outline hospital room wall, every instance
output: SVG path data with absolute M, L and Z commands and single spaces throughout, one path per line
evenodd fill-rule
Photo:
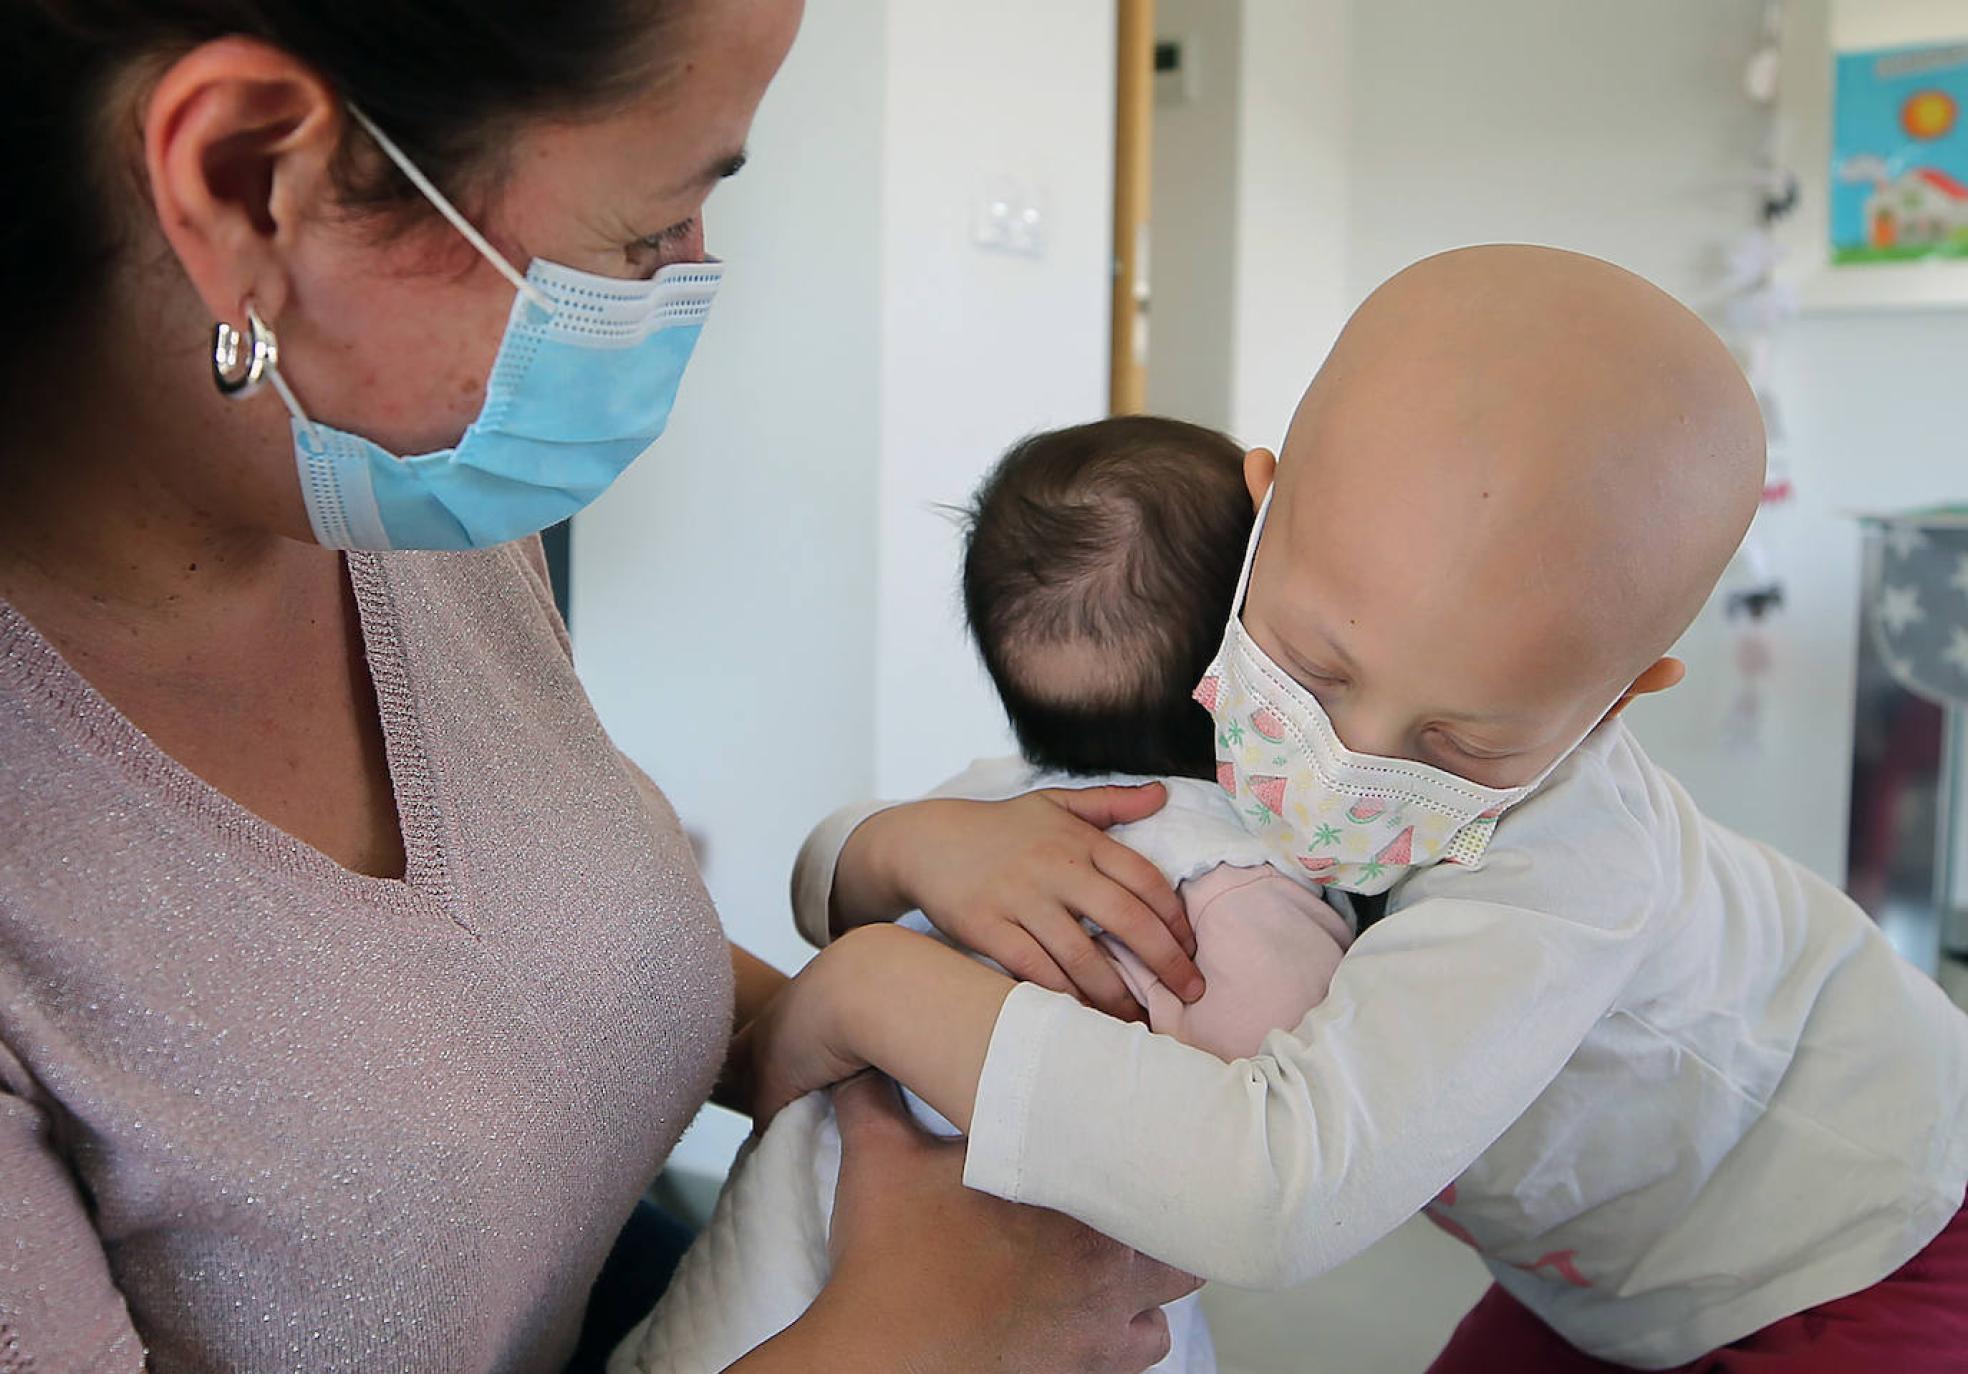
M 1232 394 L 1231 431 L 1250 444 L 1277 447 L 1307 382 L 1336 337 L 1349 310 L 1350 212 L 1357 198 L 1351 142 L 1360 59 L 1354 35 L 1360 13 L 1372 7 L 1349 0 L 1242 0 L 1241 81 L 1238 122 Z

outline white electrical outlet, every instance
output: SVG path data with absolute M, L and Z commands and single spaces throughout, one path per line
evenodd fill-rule
M 978 201 L 973 221 L 972 240 L 980 249 L 1036 258 L 1044 257 L 1047 249 L 1047 214 L 1043 195 L 1016 179 L 1000 177 L 988 182 Z

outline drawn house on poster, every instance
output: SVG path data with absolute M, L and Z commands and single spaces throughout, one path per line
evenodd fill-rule
M 1940 247 L 1958 232 L 1968 231 L 1968 186 L 1938 168 L 1917 167 L 1893 181 L 1880 183 L 1865 202 L 1866 243 L 1874 249 Z

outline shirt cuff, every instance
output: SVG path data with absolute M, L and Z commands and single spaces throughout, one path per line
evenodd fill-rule
M 838 860 L 848 840 L 861 823 L 894 803 L 871 801 L 844 806 L 819 824 L 805 841 L 796 859 L 791 880 L 791 899 L 796 929 L 813 946 L 823 948 L 832 942 L 831 901 Z
M 963 1179 L 967 1187 L 1009 1200 L 1021 1201 L 1024 1147 L 1030 1136 L 1030 1116 L 1036 1075 L 1046 1044 L 1062 1011 L 1079 1005 L 1073 998 L 1030 983 L 1019 983 L 1006 998 L 996 1020 L 975 1095 Z

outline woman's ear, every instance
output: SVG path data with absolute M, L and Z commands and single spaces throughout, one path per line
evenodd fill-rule
M 1606 714 L 1605 720 L 1619 715 L 1636 697 L 1665 691 L 1679 684 L 1686 676 L 1685 662 L 1673 657 L 1662 657 L 1640 674 L 1628 689 Z
M 1276 456 L 1269 450 L 1262 448 L 1255 448 L 1248 451 L 1244 460 L 1244 475 L 1247 488 L 1251 496 L 1254 509 L 1261 506 L 1275 479 L 1277 464 Z
M 143 153 L 151 196 L 159 227 L 213 319 L 244 325 L 242 303 L 250 298 L 263 319 L 275 320 L 288 299 L 297 238 L 334 194 L 330 170 L 343 128 L 340 106 L 325 83 L 308 66 L 269 44 L 232 36 L 202 44 L 174 62 L 154 85 L 142 117 Z

